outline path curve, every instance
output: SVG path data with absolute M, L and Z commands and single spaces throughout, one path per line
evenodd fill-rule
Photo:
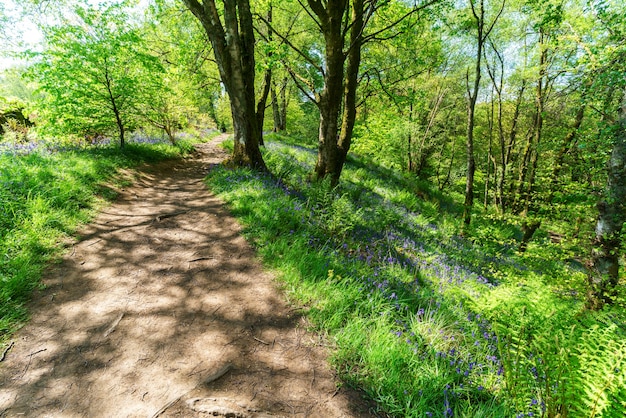
M 139 170 L 136 183 L 122 191 L 118 200 L 79 232 L 81 237 L 58 265 L 52 266 L 44 276 L 45 290 L 36 293 L 31 306 L 32 320 L 14 336 L 14 344 L 0 365 L 0 416 L 85 417 L 229 416 L 234 417 L 368 417 L 368 405 L 354 392 L 338 387 L 326 361 L 327 353 L 320 338 L 306 332 L 305 320 L 286 305 L 270 274 L 263 270 L 252 249 L 240 235 L 241 228 L 219 200 L 208 191 L 202 181 L 211 165 L 224 160 L 219 138 L 199 146 L 193 158 L 150 165 Z

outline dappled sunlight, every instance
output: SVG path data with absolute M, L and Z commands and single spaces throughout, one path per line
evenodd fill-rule
M 33 319 L 20 333 L 0 372 L 0 410 L 13 414 L 49 413 L 62 416 L 150 416 L 173 400 L 181 400 L 171 408 L 186 416 L 196 413 L 186 409 L 183 395 L 237 397 L 249 407 L 291 415 L 293 411 L 317 410 L 321 416 L 335 416 L 350 412 L 351 397 L 337 396 L 335 384 L 325 364 L 325 352 L 313 338 L 302 330 L 301 317 L 289 310 L 272 284 L 271 278 L 255 260 L 254 252 L 240 235 L 240 228 L 200 181 L 210 161 L 198 159 L 193 161 L 156 164 L 141 171 L 136 185 L 123 190 L 120 199 L 80 232 L 81 239 L 70 247 L 62 262 L 50 268 L 44 281 L 46 289 L 38 293 L 32 307 Z M 221 370 L 228 370 L 209 390 L 200 383 Z

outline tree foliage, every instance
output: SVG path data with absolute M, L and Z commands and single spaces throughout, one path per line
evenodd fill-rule
M 106 134 L 116 131 L 122 148 L 125 141 L 125 133 L 137 125 L 137 110 L 141 105 L 141 98 L 144 106 L 159 95 L 159 77 L 163 71 L 159 62 L 149 53 L 143 39 L 122 5 L 114 5 L 101 9 L 84 6 L 74 8 L 75 14 L 56 25 L 45 28 L 46 45 L 44 51 L 37 55 L 38 61 L 31 72 L 40 84 L 42 117 L 52 132 L 75 133 L 86 135 Z

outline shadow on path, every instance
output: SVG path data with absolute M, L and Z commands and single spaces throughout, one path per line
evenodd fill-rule
M 109 417 L 208 416 L 262 417 L 270 416 L 353 417 L 370 416 L 367 404 L 355 393 L 338 387 L 327 363 L 322 341 L 305 331 L 306 323 L 286 305 L 268 273 L 263 271 L 251 248 L 240 235 L 240 227 L 201 182 L 209 167 L 225 158 L 216 140 L 199 146 L 194 158 L 143 167 L 136 184 L 124 190 L 118 200 L 79 233 L 81 237 L 60 263 L 51 267 L 44 278 L 46 289 L 36 294 L 31 307 L 32 319 L 15 337 L 15 344 L 0 365 L 0 416 Z

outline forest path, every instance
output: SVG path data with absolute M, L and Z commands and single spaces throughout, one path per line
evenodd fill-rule
M 85 417 L 229 416 L 234 417 L 369 417 L 368 406 L 355 392 L 338 388 L 326 360 L 327 352 L 319 338 L 306 332 L 304 319 L 287 306 L 271 275 L 263 270 L 251 247 L 240 235 L 241 227 L 202 181 L 211 165 L 221 162 L 226 156 L 219 144 L 224 136 L 198 146 L 194 157 L 181 161 L 172 161 L 141 167 L 136 183 L 122 190 L 118 200 L 79 232 L 81 237 L 60 263 L 51 267 L 44 276 L 45 290 L 37 291 L 31 305 L 32 319 L 14 338 L 14 344 L 0 365 L 0 416 Z

